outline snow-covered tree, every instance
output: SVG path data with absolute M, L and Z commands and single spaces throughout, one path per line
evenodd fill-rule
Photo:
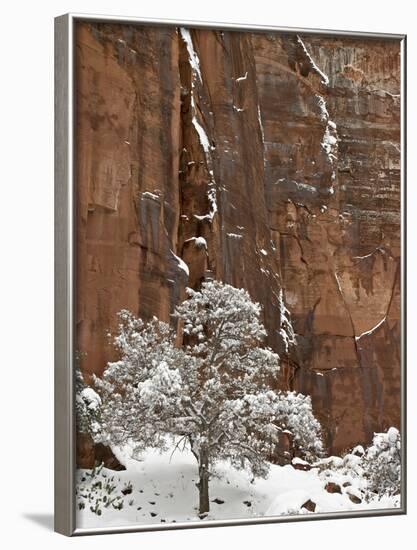
M 400 433 L 396 428 L 390 427 L 386 433 L 375 433 L 373 439 L 372 445 L 367 448 L 362 460 L 363 474 L 368 482 L 368 492 L 372 494 L 392 496 L 400 493 L 401 489 L 401 438 Z
M 201 517 L 209 511 L 209 480 L 212 469 L 218 460 L 229 460 L 237 468 L 247 468 L 256 476 L 266 476 L 268 469 L 267 459 L 277 444 L 282 430 L 289 430 L 305 455 L 315 455 L 321 452 L 320 425 L 313 416 L 310 399 L 299 394 L 275 391 L 279 365 L 278 355 L 262 345 L 266 332 L 260 320 L 261 306 L 252 302 L 247 291 L 219 282 L 205 282 L 199 292 L 188 289 L 188 299 L 178 306 L 173 314 L 183 331 L 184 344 L 176 347 L 176 335 L 168 325 L 155 318 L 147 324 L 127 311 L 119 313 L 120 322 L 115 344 L 120 354 L 120 360 L 109 364 L 99 384 L 103 401 L 101 410 L 103 427 L 111 443 L 122 444 L 129 440 L 135 441 L 140 448 L 153 447 L 166 448 L 169 443 L 168 433 L 177 444 L 182 440 L 187 442 L 198 463 L 199 471 L 199 508 Z
M 100 397 L 94 389 L 86 384 L 80 369 L 77 367 L 75 374 L 75 402 L 77 429 L 79 433 L 87 433 L 95 440 L 99 439 L 101 433 L 100 418 L 100 411 L 101 401 Z

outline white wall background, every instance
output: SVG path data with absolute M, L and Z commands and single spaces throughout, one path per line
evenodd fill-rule
M 0 37 L 0 152 L 0 343 L 0 536 L 5 548 L 29 546 L 42 549 L 83 548 L 150 548 L 224 548 L 229 545 L 241 549 L 260 548 L 357 549 L 369 546 L 384 549 L 411 545 L 406 540 L 414 534 L 417 517 L 416 448 L 417 421 L 415 363 L 417 340 L 415 334 L 417 305 L 415 245 L 417 234 L 416 170 L 414 160 L 417 139 L 416 82 L 417 34 L 412 2 L 405 0 L 390 1 L 338 0 L 269 2 L 265 0 L 245 3 L 241 0 L 177 1 L 80 0 L 47 2 L 9 0 L 3 4 Z M 364 31 L 408 33 L 409 85 L 408 147 L 409 277 L 408 300 L 409 346 L 408 355 L 409 433 L 409 516 L 206 529 L 170 532 L 115 535 L 67 539 L 52 532 L 53 488 L 53 17 L 67 12 L 125 15 L 145 17 L 215 21 L 249 24 L 327 28 Z

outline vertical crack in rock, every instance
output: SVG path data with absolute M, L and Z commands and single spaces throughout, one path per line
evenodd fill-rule
M 325 129 L 321 143 L 321 146 L 327 157 L 328 161 L 332 168 L 331 180 L 331 184 L 329 188 L 329 193 L 334 195 L 334 185 L 336 178 L 336 164 L 338 159 L 337 155 L 338 149 L 337 145 L 338 141 L 337 128 L 336 123 L 331 120 L 327 108 L 326 103 L 323 96 L 316 94 L 320 111 L 320 117 L 322 121 L 326 123 Z
M 386 312 L 382 319 L 369 329 L 363 332 L 359 335 L 354 337 L 357 341 L 366 336 L 370 336 L 376 332 L 388 319 L 389 314 L 393 300 L 395 295 L 395 291 L 398 281 L 398 277 L 400 273 L 400 268 L 398 263 L 394 277 L 389 301 L 387 307 Z M 377 250 L 363 257 L 364 258 L 372 256 L 379 249 L 375 249 Z
M 207 110 L 205 107 L 208 103 L 199 56 L 190 31 L 180 27 L 179 32 L 179 73 L 181 85 L 181 130 L 179 188 L 181 209 L 179 231 L 179 240 L 181 244 L 182 257 L 189 267 L 188 287 L 198 289 L 203 280 L 209 280 L 213 278 L 215 268 L 216 232 L 216 215 L 218 211 L 216 183 L 214 175 L 213 153 L 215 148 L 209 137 L 209 132 L 205 130 Z
M 335 271 L 334 274 L 338 289 L 342 299 L 344 306 L 349 318 L 352 329 L 353 339 L 355 350 L 356 355 L 358 363 L 358 366 L 362 366 L 360 352 L 358 347 L 357 340 L 358 340 L 355 335 L 355 328 L 352 316 L 348 305 L 345 298 L 341 285 L 338 275 Z
M 210 176 L 209 189 L 207 194 L 210 205 L 210 212 L 198 218 L 201 219 L 208 218 L 211 222 L 218 210 L 217 203 L 216 192 L 212 159 L 211 152 L 212 146 L 211 146 L 206 132 L 198 120 L 199 113 L 196 107 L 194 94 L 197 93 L 196 78 L 198 76 L 200 84 L 203 85 L 203 81 L 200 68 L 199 58 L 195 51 L 190 31 L 181 27 L 180 32 L 183 39 L 187 46 L 187 50 L 189 55 L 189 61 L 191 68 L 191 86 L 190 91 L 191 107 L 192 123 L 197 133 L 202 148 L 204 152 L 208 170 Z
M 306 47 L 304 43 L 299 35 L 297 35 L 297 40 L 298 42 L 301 46 L 311 65 L 311 66 L 317 73 L 321 78 L 321 82 L 328 87 L 329 83 L 329 77 L 321 70 L 320 69 L 314 61 Z
M 258 116 L 259 128 L 261 134 L 263 149 L 263 156 L 264 168 L 266 165 L 265 144 L 265 137 L 263 125 L 262 120 L 261 111 L 259 103 L 258 104 L 257 112 Z
M 180 28 L 180 33 L 183 39 L 186 44 L 189 56 L 189 60 L 191 68 L 192 68 L 193 74 L 198 76 L 202 85 L 203 82 L 202 77 L 200 69 L 200 64 L 198 56 L 195 52 L 191 37 L 190 30 L 183 27 Z

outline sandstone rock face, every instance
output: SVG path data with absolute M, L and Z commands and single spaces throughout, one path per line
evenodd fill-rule
M 117 327 L 117 311 L 126 307 L 146 320 L 155 315 L 168 322 L 174 305 L 184 298 L 186 287 L 198 288 L 202 281 L 213 277 L 248 290 L 253 299 L 261 303 L 269 344 L 281 355 L 281 387 L 312 395 L 314 411 L 324 426 L 327 445 L 334 453 L 370 440 L 373 432 L 400 423 L 400 47 L 398 42 L 288 35 L 79 23 L 76 34 L 77 146 L 77 348 L 86 354 L 81 362 L 84 373 L 102 373 L 107 361 L 114 358 L 107 334 Z
M 316 503 L 311 500 L 312 499 L 309 499 L 300 507 L 305 509 L 310 512 L 315 512 L 316 507 Z
M 342 494 L 341 487 L 337 483 L 333 482 L 328 482 L 325 486 L 325 490 L 330 493 L 337 493 Z
M 126 469 L 115 456 L 109 447 L 101 443 L 95 444 L 89 434 L 83 433 L 77 433 L 76 450 L 76 463 L 79 468 L 90 469 L 102 464 L 107 468 L 117 471 L 121 471 Z

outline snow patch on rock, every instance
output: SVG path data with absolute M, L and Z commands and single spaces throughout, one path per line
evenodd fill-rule
M 142 199 L 146 199 L 147 198 L 152 200 L 159 201 L 160 199 L 159 195 L 146 191 L 142 193 L 141 196 Z
M 312 58 L 306 47 L 304 43 L 301 39 L 299 35 L 297 35 L 297 40 L 299 44 L 300 44 L 310 63 L 312 68 L 319 74 L 321 78 L 321 82 L 327 86 L 329 85 L 329 78 L 317 65 Z
M 195 115 L 193 115 L 192 121 L 193 125 L 196 130 L 199 137 L 200 143 L 203 149 L 206 154 L 209 154 L 210 150 L 210 144 L 206 133 L 202 126 L 199 123 Z
M 336 172 L 334 167 L 335 161 L 337 158 L 337 147 L 338 141 L 337 126 L 335 122 L 330 119 L 325 100 L 320 94 L 316 94 L 316 96 L 320 113 L 320 119 L 326 124 L 321 143 L 321 148 L 325 153 L 330 164 L 333 167 L 331 176 L 332 182 L 336 179 Z M 334 193 L 333 185 L 329 189 L 330 194 Z
M 290 345 L 295 345 L 295 332 L 292 325 L 291 317 L 290 313 L 285 304 L 284 300 L 283 291 L 281 287 L 278 296 L 278 301 L 280 316 L 280 333 L 283 338 L 286 354 L 289 350 Z
M 190 62 L 192 69 L 199 78 L 201 83 L 203 82 L 201 73 L 200 68 L 200 64 L 198 56 L 194 49 L 194 48 L 190 32 L 189 30 L 183 27 L 180 27 L 181 36 L 186 44 Z
M 171 250 L 170 251 L 171 253 L 177 261 L 178 263 L 179 268 L 186 273 L 187 277 L 189 276 L 189 268 L 187 264 L 183 261 L 183 259 L 178 256 Z
M 239 82 L 247 79 L 248 75 L 248 71 L 246 71 L 245 75 L 238 78 L 236 78 L 236 82 Z
M 358 336 L 355 337 L 356 342 L 357 341 L 361 339 L 361 338 L 365 336 L 370 335 L 378 329 L 386 320 L 386 316 L 384 316 L 382 320 L 378 322 L 375 326 L 370 329 L 369 330 L 362 333 Z
M 205 238 L 203 237 L 193 237 L 191 238 L 186 240 L 185 242 L 194 242 L 194 245 L 198 248 L 203 248 L 207 249 L 207 242 Z

